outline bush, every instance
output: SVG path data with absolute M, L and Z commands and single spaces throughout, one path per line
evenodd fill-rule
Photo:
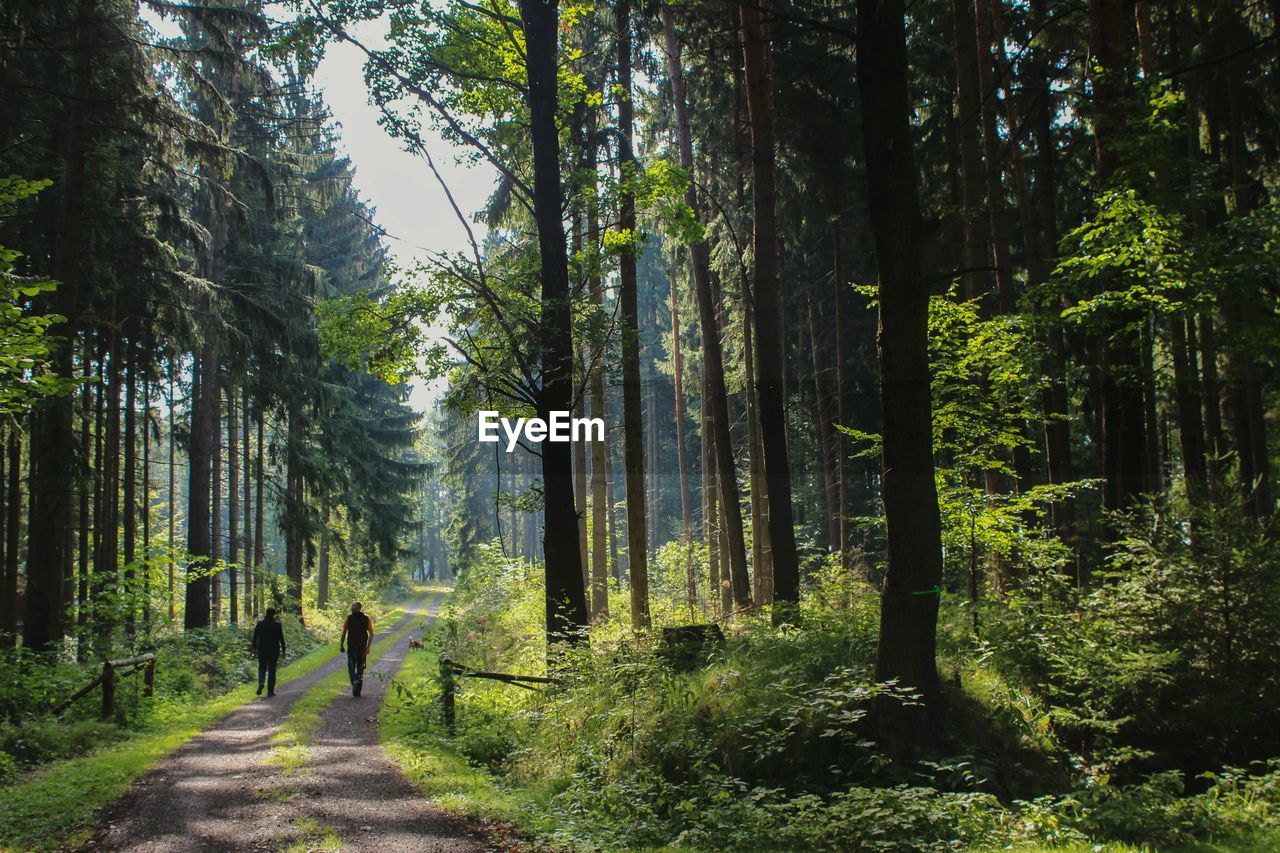
M 1230 764 L 1280 754 L 1280 675 L 1273 663 L 1280 658 L 1280 612 L 1273 606 L 1280 593 L 1280 543 L 1264 523 L 1229 508 L 1207 509 L 1181 516 L 1165 507 L 1152 507 L 1123 519 L 1125 534 L 1113 551 L 1105 578 L 1096 588 L 1080 593 L 1064 575 L 1049 571 L 1028 578 L 993 625 L 989 637 L 995 664 L 1021 683 L 1037 686 L 1048 705 L 1056 732 L 1091 765 L 1091 772 L 1104 781 L 1109 774 L 1132 781 L 1148 773 L 1177 768 L 1194 775 Z

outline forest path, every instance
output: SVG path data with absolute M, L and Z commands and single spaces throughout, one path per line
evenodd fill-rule
M 389 630 L 380 631 L 374 642 L 389 644 L 367 670 L 362 698 L 352 698 L 345 677 L 345 655 L 340 654 L 311 673 L 279 687 L 275 698 L 250 701 L 177 751 L 173 756 L 143 776 L 127 795 L 106 810 L 90 849 L 167 852 L 188 851 L 332 850 L 424 851 L 486 850 L 481 831 L 421 799 L 378 744 L 377 715 L 390 679 L 398 672 L 407 651 L 407 629 L 424 616 L 434 621 L 442 596 L 428 594 Z M 294 705 L 318 683 L 340 672 L 342 685 L 323 710 L 301 753 L 306 759 L 296 768 L 272 760 L 274 740 Z

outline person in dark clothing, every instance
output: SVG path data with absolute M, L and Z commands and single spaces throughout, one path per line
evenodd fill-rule
M 275 608 L 268 608 L 265 612 L 264 618 L 257 623 L 254 629 L 252 639 L 252 651 L 258 660 L 258 683 L 257 694 L 262 695 L 265 681 L 268 697 L 275 696 L 275 690 L 278 661 L 286 652 L 285 638 L 282 625 L 277 621 Z
M 347 655 L 349 679 L 352 687 L 352 695 L 358 698 L 361 694 L 364 669 L 374 629 L 371 619 L 362 612 L 362 606 L 359 601 L 352 604 L 351 612 L 344 622 L 340 642 L 340 653 L 345 649 Z

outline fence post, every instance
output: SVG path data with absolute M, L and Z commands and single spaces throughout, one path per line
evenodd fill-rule
M 103 719 L 109 719 L 114 716 L 115 702 L 115 669 L 111 661 L 106 661 L 103 666 L 102 695 L 102 710 L 101 715 Z
M 144 695 L 150 697 L 154 695 L 154 688 L 156 665 L 156 661 L 154 656 L 147 664 L 144 676 Z
M 442 691 L 442 715 L 445 726 L 450 735 L 455 734 L 455 714 L 454 671 L 452 662 L 446 658 L 441 658 L 440 680 Z

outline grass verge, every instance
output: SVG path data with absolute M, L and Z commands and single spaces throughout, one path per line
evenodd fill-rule
M 535 790 L 524 788 L 507 788 L 494 774 L 471 765 L 429 719 L 424 719 L 421 704 L 413 701 L 415 694 L 438 695 L 438 658 L 429 654 L 416 654 L 408 657 L 379 715 L 379 736 L 385 750 L 419 793 L 448 812 L 485 823 L 499 835 L 534 837 L 550 832 L 545 805 Z
M 0 789 L 0 847 L 6 850 L 50 849 L 72 845 L 101 808 L 124 794 L 139 775 L 239 706 L 254 698 L 254 685 L 248 683 L 207 703 L 181 708 L 171 715 L 158 720 L 124 741 L 85 757 L 52 763 L 35 771 L 19 784 Z M 281 668 L 281 684 L 309 674 L 337 654 L 337 644 L 328 644 Z

